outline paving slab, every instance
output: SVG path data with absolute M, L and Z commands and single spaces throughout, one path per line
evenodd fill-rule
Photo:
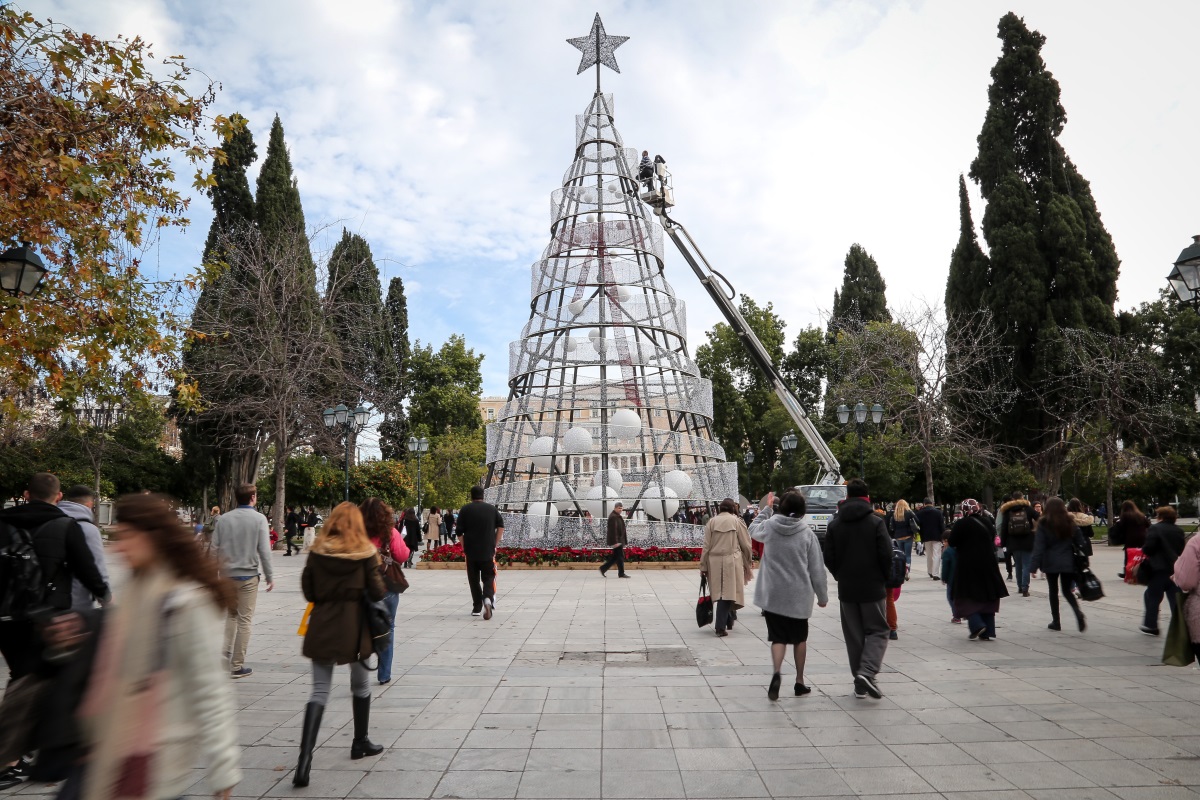
M 910 580 L 898 605 L 900 629 L 879 677 L 883 700 L 853 698 L 836 606 L 813 613 L 805 678 L 813 693 L 800 699 L 790 694 L 795 669 L 789 662 L 779 702 L 768 701 L 769 653 L 764 622 L 752 606 L 743 610 L 731 635 L 721 639 L 694 624 L 695 572 L 639 571 L 620 583 L 583 571 L 503 571 L 496 617 L 489 621 L 471 617 L 463 572 L 413 570 L 398 615 L 393 680 L 373 687 L 371 737 L 387 748 L 380 757 L 353 761 L 348 670 L 337 668 L 308 789 L 296 790 L 290 784 L 311 671 L 294 631 L 305 606 L 298 587 L 303 558 L 276 558 L 277 589 L 260 595 L 247 660 L 255 674 L 234 683 L 245 780 L 233 792 L 237 798 L 680 798 L 904 797 L 913 800 L 1176 800 L 1200 798 L 1200 671 L 1161 666 L 1161 641 L 1139 634 L 1140 592 L 1106 579 L 1107 598 L 1088 607 L 1088 633 L 1049 631 L 1044 581 L 1032 582 L 1032 598 L 1011 597 L 1002 603 L 997 641 L 969 642 L 963 625 L 951 625 L 940 583 Z M 1117 570 L 1120 551 L 1100 547 L 1094 560 L 1101 577 Z M 45 797 L 58 788 L 26 784 L 2 794 Z M 207 797 L 200 767 L 188 796 Z M 119 600 L 122 569 L 110 563 Z

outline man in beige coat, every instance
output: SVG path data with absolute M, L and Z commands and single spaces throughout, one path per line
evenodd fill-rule
M 700 561 L 701 573 L 708 578 L 710 592 L 715 604 L 714 625 L 716 636 L 727 636 L 727 628 L 732 628 L 736 619 L 736 610 L 744 605 L 744 587 L 752 576 L 752 557 L 751 544 L 746 525 L 737 513 L 737 501 L 727 498 L 719 505 L 720 513 L 706 524 L 703 550 Z

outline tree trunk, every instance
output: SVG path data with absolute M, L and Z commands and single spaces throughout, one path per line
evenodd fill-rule
M 1113 453 L 1106 447 L 1105 460 L 1107 516 L 1106 523 L 1111 527 L 1116 515 L 1116 509 L 1114 505 L 1113 491 L 1115 466 Z
M 923 453 L 924 462 L 926 489 L 926 498 L 935 499 L 932 463 L 932 457 L 927 448 Z
M 274 470 L 275 498 L 272 510 L 272 527 L 281 534 L 284 530 L 284 512 L 286 501 L 287 446 L 286 433 L 276 440 Z

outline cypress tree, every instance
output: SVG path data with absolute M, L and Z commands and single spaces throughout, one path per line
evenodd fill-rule
M 209 276 L 202 288 L 196 304 L 196 317 L 205 318 L 209 316 L 217 284 L 223 277 L 217 264 L 223 258 L 216 248 L 220 237 L 236 229 L 254 224 L 254 201 L 245 171 L 257 158 L 254 140 L 245 118 L 235 112 L 230 119 L 237 127 L 225 140 L 221 148 L 222 157 L 213 166 L 214 184 L 207 190 L 214 212 L 203 254 L 204 263 L 209 266 Z M 194 482 L 206 486 L 215 483 L 221 496 L 218 501 L 225 506 L 227 490 L 232 484 L 233 463 L 240 455 L 220 439 L 223 433 L 219 420 L 198 418 L 193 413 L 182 416 L 180 430 L 185 470 Z M 200 365 L 205 358 L 219 358 L 220 343 L 194 339 L 186 344 L 183 354 L 183 370 L 189 375 L 201 372 Z M 197 386 L 202 404 L 220 402 L 211 389 L 198 381 Z
M 392 374 L 393 383 L 386 393 L 386 401 L 382 404 L 386 418 L 379 429 L 381 451 L 385 459 L 400 459 L 405 457 L 408 432 L 408 424 L 403 402 L 410 394 L 408 376 L 411 359 L 411 346 L 408 334 L 408 322 L 407 301 L 402 278 L 396 277 L 390 281 L 384 309 L 384 314 L 394 367 Z
M 984 295 L 990 281 L 989 261 L 979 245 L 974 225 L 964 175 L 959 175 L 960 225 L 960 237 L 952 253 L 950 267 L 945 296 L 945 307 L 948 317 L 962 319 L 978 311 L 982 306 Z
M 331 324 L 341 346 L 345 374 L 357 377 L 363 383 L 355 389 L 347 387 L 342 393 L 348 398 L 355 395 L 380 407 L 385 401 L 385 395 L 395 383 L 396 362 L 393 356 L 390 332 L 382 301 L 379 276 L 368 244 L 364 238 L 343 229 L 342 237 L 331 254 L 329 265 Z
M 879 321 L 886 322 L 892 320 L 886 304 L 886 285 L 872 256 L 856 243 L 851 246 L 844 263 L 844 277 L 840 291 L 835 291 L 833 307 L 829 327 L 831 333 L 845 326 L 857 329 L 866 323 Z
M 268 238 L 305 231 L 305 223 L 300 196 L 284 137 L 284 131 L 279 116 L 275 115 L 271 128 L 266 156 L 257 180 L 255 204 L 255 219 L 260 230 Z
M 969 174 L 979 184 L 987 206 L 981 225 L 990 251 L 990 278 L 982 294 L 982 305 L 990 310 L 1013 355 L 1013 389 L 1019 398 L 1010 415 L 997 426 L 998 436 L 1027 455 L 1040 482 L 1053 490 L 1061 472 L 1063 436 L 1056 407 L 1070 398 L 1047 388 L 1047 379 L 1067 369 L 1062 359 L 1062 328 L 1076 328 L 1116 333 L 1114 306 L 1119 260 L 1110 237 L 1102 223 L 1089 187 L 1057 139 L 1067 122 L 1058 84 L 1040 57 L 1046 37 L 1027 28 L 1022 19 L 1009 12 L 998 23 L 1003 52 L 992 70 L 988 112 L 978 138 L 979 150 Z M 973 281 L 966 287 L 947 283 L 947 308 L 966 308 L 978 283 Z

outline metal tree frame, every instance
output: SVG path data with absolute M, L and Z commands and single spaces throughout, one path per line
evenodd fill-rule
M 716 501 L 737 495 L 736 467 L 713 440 L 711 383 L 703 378 L 688 353 L 684 305 L 664 278 L 663 229 L 637 195 L 637 150 L 625 148 L 614 124 L 612 95 L 596 93 L 584 114 L 577 117 L 575 159 L 551 201 L 551 241 L 532 269 L 531 314 L 519 340 L 510 344 L 509 400 L 487 431 L 487 498 L 505 514 L 505 541 L 558 546 L 604 544 L 606 516 L 617 499 L 623 501 L 631 543 L 675 545 L 697 544 L 703 539 L 701 526 L 655 519 L 667 512 L 663 486 L 691 484 L 679 503 L 713 513 Z M 586 515 L 595 472 L 606 482 L 613 468 L 621 472 L 621 485 L 609 497 L 592 498 L 593 519 Z M 586 431 L 593 446 L 581 448 L 562 438 L 573 428 Z M 621 409 L 637 413 L 639 425 L 631 425 L 628 412 L 612 425 L 613 416 Z M 532 449 L 536 439 L 542 439 L 542 450 Z

